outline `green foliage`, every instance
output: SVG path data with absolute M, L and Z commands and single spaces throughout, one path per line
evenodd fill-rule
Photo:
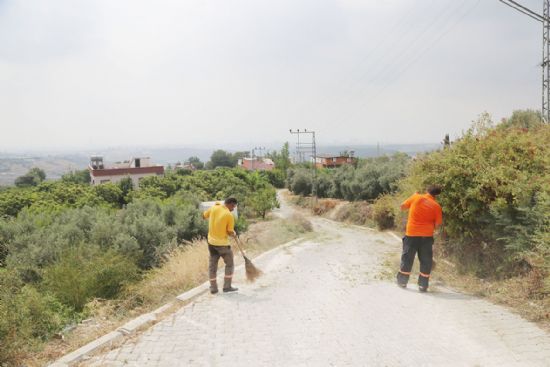
M 132 179 L 130 177 L 126 177 L 122 179 L 117 183 L 118 186 L 122 192 L 121 199 L 119 203 L 121 207 L 129 202 L 130 195 L 134 188 Z
M 108 202 L 98 195 L 93 187 L 89 185 L 77 184 L 61 181 L 44 182 L 35 187 L 27 188 L 13 188 L 0 192 L 0 217 L 15 216 L 24 208 L 28 208 L 32 211 L 36 212 L 45 211 L 58 211 L 64 208 L 81 208 L 85 206 L 109 206 Z
M 397 153 L 392 156 L 365 159 L 356 168 L 352 166 L 345 166 L 335 169 L 318 170 L 317 179 L 317 196 L 322 197 L 330 197 L 353 201 L 362 200 L 373 200 L 383 194 L 391 193 L 397 190 L 399 180 L 405 176 L 410 159 L 406 154 Z M 289 170 L 287 181 L 290 190 L 299 195 L 310 195 L 312 188 L 312 175 L 310 170 L 297 168 Z
M 268 170 L 260 171 L 260 175 L 266 179 L 270 184 L 276 188 L 284 188 L 285 186 L 285 176 L 286 178 L 285 171 L 284 171 L 278 168 L 276 168 L 272 170 Z
M 193 165 L 195 168 L 200 170 L 204 168 L 205 165 L 204 164 L 198 157 L 194 156 L 188 158 L 187 162 Z
M 106 183 L 96 186 L 94 186 L 95 194 L 103 201 L 110 204 L 114 207 L 120 206 L 124 201 L 124 194 L 119 184 L 111 183 Z
M 45 269 L 42 287 L 49 293 L 53 294 L 64 304 L 77 311 L 82 311 L 85 304 L 93 298 L 103 298 L 108 299 L 116 297 L 124 284 L 134 281 L 138 278 L 138 269 L 132 261 L 113 251 L 104 252 L 97 246 L 79 246 L 65 251 L 61 256 L 60 260 L 53 265 Z
M 71 312 L 50 294 L 42 294 L 30 285 L 25 285 L 14 271 L 0 268 L 0 365 L 9 364 L 16 360 L 29 347 L 34 347 L 41 341 L 45 340 L 54 333 L 60 330 L 71 319 Z
M 390 196 L 381 196 L 373 205 L 373 218 L 378 228 L 381 230 L 391 229 L 395 227 L 396 210 L 394 202 Z
M 518 110 L 514 111 L 511 117 L 502 121 L 498 126 L 499 129 L 517 128 L 530 129 L 538 127 L 543 125 L 542 117 L 540 111 L 531 110 Z
M 46 175 L 44 171 L 39 168 L 35 167 L 32 168 L 24 175 L 16 178 L 15 183 L 16 187 L 30 187 L 37 186 L 46 179 Z
M 85 170 L 75 170 L 63 175 L 61 179 L 63 182 L 77 184 L 89 184 L 91 181 L 90 171 L 87 169 L 83 169 Z
M 215 170 L 189 172 L 183 175 L 178 172 L 169 172 L 163 177 L 153 176 L 142 179 L 139 190 L 134 190 L 129 179 L 115 184 L 109 183 L 97 186 L 81 183 L 76 172 L 58 181 L 43 182 L 36 186 L 25 188 L 10 188 L 0 191 L 0 361 L 13 360 L 24 348 L 37 343 L 63 327 L 69 320 L 71 313 L 80 312 L 92 298 L 117 298 L 125 284 L 136 281 L 143 272 L 160 264 L 167 253 L 177 246 L 183 246 L 185 242 L 207 234 L 207 221 L 203 220 L 198 208 L 200 201 L 224 199 L 229 196 L 238 197 L 241 216 L 235 225 L 239 232 L 245 231 L 247 226 L 246 216 L 262 215 L 275 205 L 275 193 L 268 174 L 237 169 L 220 168 Z
M 265 188 L 252 193 L 249 199 L 250 205 L 253 211 L 254 210 L 260 218 L 265 218 L 267 212 L 278 206 L 278 203 L 276 197 L 276 191 L 272 188 Z
M 282 172 L 283 176 L 283 181 L 286 177 L 287 171 L 291 166 L 289 146 L 289 142 L 285 142 L 282 148 L 281 148 L 280 152 L 274 151 L 268 154 L 267 156 L 272 159 L 274 163 L 276 168 Z M 281 187 L 283 186 L 278 186 L 274 184 L 275 187 Z
M 289 187 L 290 190 L 297 195 L 306 196 L 310 195 L 312 191 L 313 182 L 313 178 L 311 170 L 301 169 L 297 169 L 295 170 L 291 170 L 288 177 Z
M 207 164 L 207 168 L 212 169 L 219 167 L 235 167 L 237 163 L 237 160 L 234 155 L 226 151 L 222 150 L 217 150 L 212 153 L 210 160 Z
M 547 230 L 545 213 L 548 209 L 548 193 L 550 189 L 550 126 L 538 124 L 530 128 L 516 128 L 514 124 L 493 128 L 490 117 L 484 113 L 477 122 L 451 148 L 429 154 L 416 160 L 409 177 L 401 184 L 405 187 L 415 186 L 418 191 L 428 184 L 436 183 L 443 186 L 443 194 L 438 198 L 443 208 L 447 234 L 454 239 L 447 244 L 448 250 L 464 261 L 476 259 L 477 268 L 489 274 L 511 271 L 514 266 L 527 262 L 535 249 L 540 238 L 544 238 Z M 521 120 L 525 113 L 517 112 L 511 120 Z

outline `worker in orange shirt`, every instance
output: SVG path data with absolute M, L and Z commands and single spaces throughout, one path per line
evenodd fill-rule
M 398 285 L 404 288 L 406 287 L 410 276 L 414 260 L 417 252 L 420 263 L 420 272 L 418 280 L 419 289 L 422 293 L 427 291 L 433 262 L 433 257 L 432 248 L 434 241 L 433 235 L 436 228 L 442 224 L 442 211 L 441 206 L 437 203 L 436 198 L 441 192 L 441 188 L 437 186 L 429 186 L 425 194 L 416 193 L 409 197 L 401 206 L 401 210 L 409 210 L 405 236 L 403 238 L 403 249 L 401 260 L 400 270 L 397 274 L 397 281 Z

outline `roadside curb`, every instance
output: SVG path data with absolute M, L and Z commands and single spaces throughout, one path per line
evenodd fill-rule
M 139 316 L 113 331 L 83 346 L 48 365 L 50 367 L 68 367 L 80 361 L 86 359 L 86 357 L 102 347 L 110 346 L 124 337 L 133 334 L 139 329 L 148 324 L 151 324 L 156 321 L 158 316 L 173 306 L 175 302 L 170 302 L 153 311 Z M 175 297 L 177 301 L 188 301 L 197 297 L 207 292 L 209 288 L 209 282 L 205 282 Z M 255 261 L 260 261 L 264 258 L 274 253 L 283 249 L 294 245 L 304 240 L 300 237 L 287 243 L 280 245 L 261 254 L 253 259 Z M 234 269 L 239 270 L 244 269 L 244 263 Z
M 392 231 L 388 231 L 387 233 L 388 233 L 398 241 L 401 242 L 402 240 L 402 238 L 398 236 Z
M 176 299 L 180 301 L 187 301 L 191 299 L 201 295 L 205 293 L 209 290 L 210 285 L 208 281 L 198 286 L 183 293 L 177 296 Z M 304 240 L 303 238 L 299 238 L 278 246 L 274 248 L 262 253 L 251 260 L 260 261 L 264 258 L 280 250 L 294 245 Z M 235 267 L 235 271 L 239 271 L 245 268 L 243 263 Z

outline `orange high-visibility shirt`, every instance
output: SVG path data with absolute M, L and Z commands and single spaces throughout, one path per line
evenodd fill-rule
M 229 243 L 228 234 L 234 232 L 234 218 L 229 209 L 224 205 L 218 202 L 212 207 L 207 210 L 203 213 L 203 218 L 209 219 L 208 243 L 215 246 L 227 246 Z
M 442 210 L 440 205 L 436 201 L 434 197 L 428 193 L 424 194 L 415 193 L 406 200 L 401 206 L 409 209 L 406 231 L 406 236 L 419 237 L 432 237 L 436 226 L 440 225 L 442 222 Z

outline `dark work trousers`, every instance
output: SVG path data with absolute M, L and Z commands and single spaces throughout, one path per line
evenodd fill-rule
M 400 270 L 397 275 L 397 281 L 402 285 L 406 285 L 409 279 L 416 254 L 417 252 L 420 263 L 420 272 L 418 280 L 419 286 L 428 287 L 430 275 L 432 269 L 433 257 L 433 249 L 434 237 L 419 237 L 405 236 L 403 239 L 403 247 Z
M 218 264 L 220 257 L 224 259 L 225 267 L 224 288 L 227 288 L 231 286 L 231 279 L 233 275 L 234 267 L 234 260 L 233 253 L 230 246 L 215 246 L 209 244 L 208 247 L 210 255 L 209 260 L 209 276 L 212 288 L 217 288 L 216 282 L 216 278 L 217 274 Z

